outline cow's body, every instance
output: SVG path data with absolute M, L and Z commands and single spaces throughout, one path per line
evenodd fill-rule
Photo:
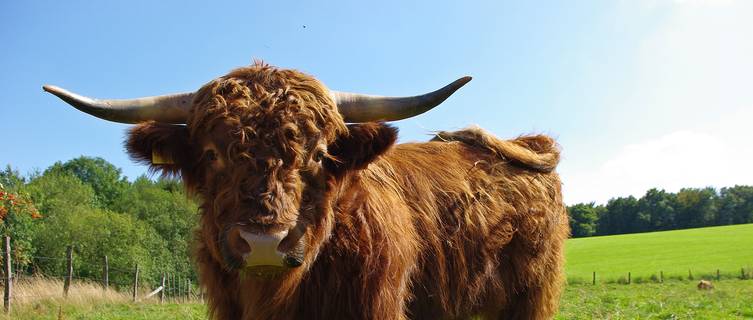
M 243 319 L 400 319 L 404 318 L 423 319 L 465 318 L 478 314 L 490 319 L 536 319 L 552 317 L 557 307 L 561 284 L 563 243 L 569 233 L 566 214 L 561 199 L 559 177 L 551 171 L 558 157 L 553 141 L 543 136 L 525 137 L 495 145 L 499 140 L 478 130 L 441 134 L 433 142 L 399 144 L 365 169 L 348 175 L 333 191 L 334 222 L 331 234 L 322 246 L 317 259 L 305 275 L 293 275 L 275 280 L 218 278 L 222 273 L 210 259 L 200 259 L 208 253 L 199 250 L 201 275 L 210 279 L 209 297 L 225 305 L 216 305 L 217 312 L 230 318 L 243 314 Z M 236 298 L 229 292 L 241 292 Z
M 201 199 L 201 216 L 196 253 L 201 283 L 207 290 L 210 315 L 219 319 L 453 319 L 476 317 L 490 318 L 538 319 L 553 317 L 560 293 L 564 241 L 569 231 L 555 167 L 560 157 L 555 141 L 545 136 L 531 136 L 502 141 L 476 128 L 440 134 L 431 142 L 395 145 L 397 130 L 381 121 L 404 119 L 432 109 L 471 79 L 465 76 L 436 91 L 413 97 L 389 98 L 333 91 L 309 75 L 257 63 L 213 80 L 195 92 L 125 100 L 89 99 L 50 85 L 44 88 L 81 110 L 104 119 L 137 124 L 129 132 L 126 147 L 131 157 L 166 175 L 180 175 L 189 190 Z

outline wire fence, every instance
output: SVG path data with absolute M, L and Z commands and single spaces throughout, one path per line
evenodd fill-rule
M 590 275 L 570 276 L 566 279 L 568 284 L 591 284 L 595 285 L 600 283 L 617 284 L 663 283 L 666 281 L 682 281 L 711 280 L 717 281 L 726 280 L 749 280 L 753 279 L 753 267 L 749 266 L 744 266 L 738 269 L 715 269 L 708 270 L 688 269 L 686 274 L 679 272 L 675 269 L 670 273 L 660 270 L 657 272 L 641 272 L 635 273 L 628 271 L 618 275 L 615 271 L 600 273 L 594 270 Z
M 73 262 L 73 247 L 69 246 L 65 257 L 29 256 L 31 263 L 23 264 L 12 259 L 10 244 L 10 237 L 5 237 L 3 250 L 0 250 L 0 258 L 3 262 L 2 277 L 2 285 L 4 293 L 4 311 L 9 314 L 13 302 L 25 302 L 44 299 L 103 296 L 117 296 L 122 298 L 130 294 L 130 301 L 137 303 L 146 301 L 163 303 L 168 302 L 174 303 L 202 301 L 204 297 L 203 293 L 190 278 L 177 275 L 167 272 L 163 272 L 157 281 L 145 279 L 138 264 L 131 269 L 110 266 L 107 257 L 103 256 L 102 263 L 98 264 L 82 261 Z M 64 273 L 54 272 L 37 264 L 36 261 L 57 261 L 66 265 Z M 89 272 L 81 272 L 73 266 L 88 267 Z M 101 275 L 92 275 L 90 270 L 102 270 Z

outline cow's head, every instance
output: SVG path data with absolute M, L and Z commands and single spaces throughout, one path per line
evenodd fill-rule
M 396 129 L 381 123 L 411 117 L 433 108 L 471 79 L 464 77 L 437 91 L 414 97 L 382 97 L 332 91 L 312 77 L 293 70 L 280 70 L 260 63 L 249 67 L 238 69 L 205 85 L 196 92 L 126 100 L 98 100 L 80 96 L 52 86 L 43 87 L 80 110 L 106 120 L 138 124 L 130 130 L 126 147 L 132 158 L 148 164 L 153 170 L 182 176 L 188 188 L 200 197 L 202 211 L 201 240 L 216 262 L 230 272 L 249 271 L 253 274 L 275 273 L 311 263 L 332 225 L 331 190 L 347 172 L 364 168 L 392 145 L 396 139 Z

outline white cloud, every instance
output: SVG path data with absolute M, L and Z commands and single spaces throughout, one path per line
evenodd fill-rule
M 619 125 L 632 124 L 633 141 L 607 156 L 606 160 L 590 168 L 562 166 L 565 199 L 568 204 L 595 201 L 601 204 L 616 196 L 641 196 L 650 188 L 661 188 L 674 192 L 683 187 L 730 186 L 737 184 L 753 185 L 753 94 L 753 1 L 671 0 L 644 0 L 644 4 L 657 5 L 649 10 L 664 10 L 658 7 L 672 5 L 662 23 L 643 39 L 641 47 L 637 54 L 637 75 L 633 85 L 635 94 L 615 103 L 617 110 L 629 110 L 616 119 Z M 564 161 L 577 161 L 577 155 L 571 155 Z
M 683 187 L 730 186 L 737 184 L 753 184 L 753 149 L 747 141 L 751 135 L 739 136 L 726 134 L 722 132 L 717 133 L 686 131 L 678 131 L 657 138 L 625 146 L 615 155 L 593 171 L 577 172 L 570 174 L 563 173 L 565 199 L 567 203 L 590 202 L 604 203 L 612 197 L 633 195 L 640 198 L 648 189 L 656 187 L 675 192 Z

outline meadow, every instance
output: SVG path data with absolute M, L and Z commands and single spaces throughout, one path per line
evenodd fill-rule
M 4 318 L 9 319 L 99 319 L 103 320 L 126 319 L 206 319 L 205 306 L 200 302 L 186 303 L 180 303 L 170 302 L 161 305 L 156 297 L 134 303 L 130 292 L 118 292 L 114 290 L 103 291 L 100 284 L 90 282 L 74 281 L 69 291 L 69 296 L 64 298 L 62 292 L 63 282 L 56 279 L 31 277 L 14 284 L 14 301 L 10 314 Z M 142 291 L 139 296 L 144 296 L 147 291 Z
M 561 300 L 559 313 L 555 319 L 753 319 L 753 280 L 723 280 L 714 282 L 715 289 L 707 291 L 696 289 L 697 281 L 668 281 L 664 283 L 622 284 L 572 284 L 567 286 Z
M 624 284 L 568 285 L 564 291 L 559 313 L 555 319 L 753 319 L 753 280 L 723 280 L 715 283 L 715 290 L 701 291 L 695 288 L 695 281 L 668 281 L 664 283 Z M 64 300 L 60 298 L 29 301 L 14 309 L 9 319 L 98 319 L 102 320 L 127 319 L 206 319 L 206 306 L 201 303 L 170 303 L 160 304 L 155 300 L 132 303 L 126 295 L 111 294 L 103 297 L 98 287 L 91 287 L 86 295 L 80 295 Z M 54 289 L 59 292 L 59 287 L 55 284 Z
M 753 319 L 753 282 L 751 272 L 753 264 L 753 224 L 624 235 L 584 238 L 568 240 L 566 270 L 568 282 L 562 297 L 560 311 L 556 319 Z M 160 303 L 155 299 L 133 303 L 127 293 L 109 292 L 105 295 L 97 284 L 77 283 L 71 290 L 71 295 L 68 299 L 61 298 L 59 281 L 46 279 L 35 282 L 19 283 L 15 290 L 18 294 L 9 319 L 206 319 L 206 307 L 201 303 Z M 714 279 L 715 289 L 708 291 L 697 290 L 696 285 L 699 278 Z M 623 279 L 628 271 L 632 272 L 633 283 L 627 285 Z M 597 285 L 590 284 L 593 270 L 597 271 Z M 659 284 L 657 276 L 662 270 L 666 280 Z M 715 281 L 717 268 L 721 270 L 721 281 Z M 47 297 L 24 300 L 23 296 L 41 296 Z M 745 267 L 746 276 L 742 276 L 740 268 Z M 687 275 L 690 268 L 692 279 Z
M 693 279 L 706 278 L 715 278 L 717 268 L 722 278 L 740 278 L 742 274 L 741 269 L 745 269 L 746 277 L 750 278 L 753 271 L 753 224 L 738 225 L 621 235 L 580 238 L 568 240 L 566 248 L 566 272 L 569 283 L 592 283 L 592 272 L 597 272 L 597 282 L 611 282 L 624 281 L 629 271 L 633 281 L 657 281 L 663 271 L 665 279 L 687 279 L 691 275 Z

